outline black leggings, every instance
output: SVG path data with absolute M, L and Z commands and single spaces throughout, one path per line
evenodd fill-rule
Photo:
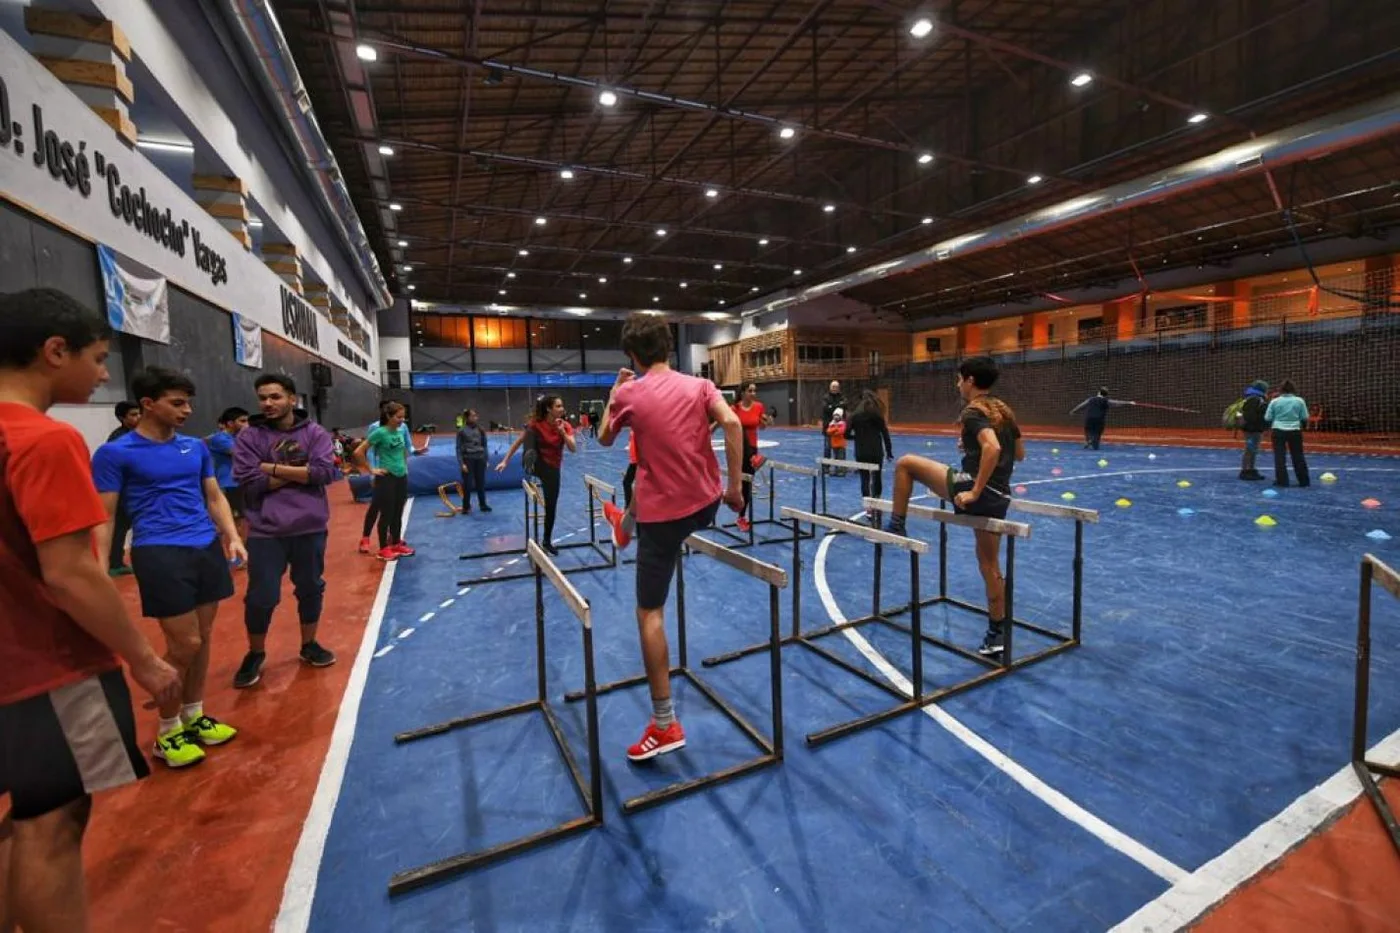
M 742 465 L 741 469 L 743 473 L 750 474 L 756 473 L 753 467 L 753 460 L 758 454 L 758 449 L 750 445 L 749 441 L 746 436 L 743 442 Z M 752 482 L 744 482 L 742 486 L 744 504 L 740 516 L 751 519 L 752 505 Z
M 861 493 L 863 498 L 881 498 L 883 486 L 882 479 L 882 470 L 871 471 L 863 470 L 857 470 L 860 474 Z M 859 462 L 880 464 L 880 460 L 859 460 Z
M 1304 453 L 1303 442 L 1303 432 L 1299 430 L 1282 430 L 1274 429 L 1271 436 L 1274 459 L 1276 485 L 1285 486 L 1290 482 L 1284 453 L 1288 453 L 1299 486 L 1310 486 L 1310 476 Z
M 378 541 L 381 549 L 402 542 L 402 518 L 408 495 L 408 483 L 407 476 L 396 476 L 392 474 L 386 474 L 375 477 L 373 489 L 372 508 L 378 512 Z
M 545 505 L 545 518 L 543 538 L 545 544 L 552 544 L 552 540 L 556 517 L 558 500 L 560 489 L 560 468 L 551 466 L 541 462 L 537 462 L 535 468 L 535 474 L 539 480 L 544 495 Z
M 487 461 L 482 459 L 465 460 L 461 471 L 462 493 L 462 511 L 470 511 L 470 498 L 474 488 L 481 508 L 487 507 L 485 492 L 486 471 Z
M 623 486 L 625 509 L 630 508 L 633 498 L 633 487 L 637 470 L 637 463 L 630 463 L 624 477 L 623 482 Z

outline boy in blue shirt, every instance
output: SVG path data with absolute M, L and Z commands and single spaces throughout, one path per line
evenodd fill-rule
M 244 506 L 241 488 L 233 477 L 233 455 L 235 440 L 240 431 L 248 426 L 249 414 L 244 408 L 230 407 L 222 412 L 218 418 L 219 430 L 205 438 L 214 462 L 216 479 L 238 526 L 240 537 L 246 540 L 246 523 L 244 519 Z
M 159 705 L 160 722 L 153 754 L 174 769 L 196 764 L 206 756 L 201 747 L 228 743 L 238 731 L 204 713 L 202 698 L 210 660 L 211 632 L 219 601 L 234 595 L 225 544 L 232 559 L 244 563 L 248 557 L 215 474 L 212 454 L 200 438 L 177 433 L 191 414 L 194 384 L 180 372 L 151 367 L 138 374 L 131 386 L 143 412 L 134 431 L 99 448 L 93 459 L 94 480 L 110 518 L 120 497 L 127 503 L 133 527 L 132 562 L 144 614 L 157 619 L 166 638 L 167 659 L 180 675 L 183 694 Z M 111 520 L 99 533 L 99 546 L 105 548 L 111 529 Z

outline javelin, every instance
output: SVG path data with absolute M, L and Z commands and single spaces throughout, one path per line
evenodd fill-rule
M 1169 406 L 1151 403 L 1141 402 L 1132 402 L 1133 407 L 1140 407 L 1173 412 L 1196 414 L 1201 414 L 1196 410 L 1180 407 Z

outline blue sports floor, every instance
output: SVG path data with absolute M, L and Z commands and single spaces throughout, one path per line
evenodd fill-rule
M 533 583 L 527 579 L 462 589 L 455 582 L 498 565 L 460 562 L 459 552 L 518 545 L 521 493 L 493 493 L 494 514 L 435 519 L 436 501 L 417 500 L 407 535 L 419 554 L 396 567 L 317 881 L 309 928 L 318 931 L 895 931 L 1105 931 L 1241 839 L 1346 764 L 1350 725 L 1359 556 L 1368 550 L 1394 564 L 1400 542 L 1367 539 L 1376 528 L 1400 537 L 1400 462 L 1381 458 L 1313 455 L 1314 487 L 1266 497 L 1269 484 L 1238 481 L 1238 451 L 1114 445 L 1093 453 L 1068 443 L 1033 442 L 1015 477 L 1027 497 L 1102 510 L 1102 524 L 1086 527 L 1084 646 L 947 701 L 933 716 L 917 712 L 813 750 L 804 734 L 889 705 L 890 697 L 795 646 L 784 653 L 786 762 L 654 810 L 624 817 L 618 803 L 649 788 L 749 758 L 753 746 L 697 693 L 678 681 L 677 701 L 689 747 L 640 767 L 623 756 L 650 716 L 644 687 L 600 699 L 606 826 L 442 884 L 390 899 L 385 890 L 394 872 L 543 829 L 582 811 L 542 718 L 522 715 L 396 748 L 394 733 L 533 697 L 534 684 Z M 685 569 L 692 661 L 767 637 L 765 586 L 696 554 Z M 807 628 L 869 611 L 871 546 L 843 536 L 803 542 L 802 607 Z M 1072 524 L 1025 515 L 1034 535 L 1017 549 L 1017 616 L 1063 629 L 1070 618 Z M 600 680 L 639 671 L 631 566 L 570 577 L 592 605 Z M 1371 741 L 1400 728 L 1400 609 L 1377 597 Z M 620 483 L 627 451 L 592 446 L 566 460 L 558 542 L 587 538 L 583 473 Z M 547 589 L 550 684 L 554 697 L 583 685 L 579 626 Z M 769 708 L 766 655 L 706 671 L 709 682 L 765 731 Z M 981 605 L 970 531 L 951 529 L 950 591 Z M 984 622 L 966 611 L 926 609 L 924 627 L 973 647 Z M 821 445 L 815 433 L 766 432 L 772 458 L 809 464 Z M 858 637 L 907 677 L 908 640 L 869 626 Z M 968 673 L 970 664 L 929 647 L 924 672 L 931 687 Z M 896 437 L 896 452 L 954 458 L 953 438 Z M 887 604 L 907 594 L 907 559 L 886 559 L 883 585 Z M 831 479 L 833 512 L 857 511 L 858 479 Z M 806 480 L 783 475 L 778 501 L 806 508 Z M 582 705 L 556 704 L 583 757 Z M 854 640 L 838 634 L 823 643 L 873 671 Z M 791 545 L 773 544 L 745 552 L 790 568 Z M 936 593 L 935 554 L 923 560 L 923 594 Z M 936 527 L 911 521 L 911 532 L 935 541 Z M 588 552 L 564 551 L 564 567 Z

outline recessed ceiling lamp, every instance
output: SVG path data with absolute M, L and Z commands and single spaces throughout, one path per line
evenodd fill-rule
M 919 164 L 926 165 L 934 161 L 934 155 L 929 152 L 924 152 L 919 155 L 917 160 Z
M 932 224 L 934 222 L 934 218 L 930 216 L 922 217 L 921 224 L 926 225 Z
M 1043 176 L 1037 174 L 1027 177 L 1027 184 L 1032 185 L 1039 185 L 1043 180 Z
M 517 277 L 515 272 L 508 272 L 506 277 L 509 279 L 513 279 Z
M 399 212 L 403 209 L 401 204 L 397 202 L 393 202 L 388 205 L 390 210 L 395 212 Z
M 1202 123 L 1209 119 L 1209 115 L 1203 112 L 1195 112 L 1188 119 L 1187 123 L 1194 125 Z
M 542 226 L 546 225 L 547 219 L 541 216 L 542 217 L 536 217 L 534 221 L 535 225 Z
M 827 213 L 833 213 L 836 209 L 835 205 L 828 203 L 823 206 L 823 211 Z
M 614 107 L 617 103 L 617 96 L 612 90 L 602 90 L 598 96 L 598 102 L 605 107 Z
M 712 268 L 716 271 L 720 271 L 723 267 L 721 263 L 715 263 Z
M 567 180 L 572 180 L 574 177 L 574 172 L 570 169 L 565 168 L 565 169 L 560 170 L 559 174 L 562 179 Z
M 652 300 L 654 304 L 655 303 L 659 303 L 659 296 L 653 296 Z
M 413 284 L 409 284 L 407 287 L 408 292 L 409 291 L 415 291 L 417 286 Z
M 796 133 L 795 128 L 786 126 L 780 129 L 779 133 L 780 139 L 789 140 L 794 138 Z
M 582 300 L 586 300 L 587 298 L 587 293 L 583 292 L 581 292 L 578 297 Z
M 654 234 L 658 237 L 664 237 L 668 234 L 666 228 L 657 228 Z
M 758 245 L 762 246 L 766 246 L 770 242 L 768 238 L 762 238 L 758 240 Z
M 520 249 L 517 254 L 522 257 L 526 257 L 530 255 L 529 250 L 525 249 Z
M 857 248 L 854 246 L 848 246 L 846 250 L 848 254 L 856 252 Z
M 1093 82 L 1093 76 L 1087 72 L 1082 72 L 1075 75 L 1070 81 L 1071 85 L 1077 88 L 1083 88 Z
M 606 277 L 599 277 L 597 280 L 599 284 L 606 284 L 608 280 Z
M 921 39 L 926 37 L 932 33 L 934 25 L 931 19 L 927 18 L 920 18 L 913 23 L 909 29 L 910 34 L 915 38 Z
M 408 242 L 405 240 L 398 240 L 396 245 L 400 248 L 405 248 L 408 246 Z
M 391 157 L 395 155 L 395 151 L 390 145 L 380 145 L 378 148 L 378 153 L 383 156 Z
M 370 62 L 377 61 L 378 57 L 377 51 L 374 47 L 363 43 L 359 43 L 356 48 L 357 57 L 362 61 Z
M 705 192 L 705 197 L 712 199 L 717 198 L 719 193 L 717 189 L 713 188 L 708 188 Z
M 506 290 L 501 288 L 498 292 L 499 295 L 504 296 L 507 294 Z
M 798 268 L 799 269 L 794 269 L 793 274 L 794 276 L 798 276 L 802 275 L 802 269 Z
M 624 257 L 622 261 L 625 264 L 631 264 L 633 261 L 632 257 Z

